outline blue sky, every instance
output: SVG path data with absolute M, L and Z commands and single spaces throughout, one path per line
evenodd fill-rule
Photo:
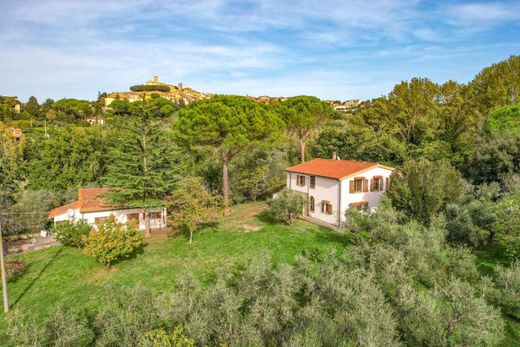
M 0 95 L 19 95 L 24 101 L 32 94 L 40 99 L 70 97 L 94 99 L 99 91 L 120 91 L 158 75 L 161 80 L 174 84 L 180 82 L 199 91 L 215 93 L 284 96 L 308 94 L 327 99 L 373 98 L 388 93 L 396 82 L 418 76 L 441 82 L 451 79 L 461 82 L 468 82 L 484 67 L 520 52 L 520 1 L 489 2 L 483 1 L 346 0 L 342 1 L 310 0 L 190 0 L 168 1 L 136 0 L 114 1 L 0 0 Z

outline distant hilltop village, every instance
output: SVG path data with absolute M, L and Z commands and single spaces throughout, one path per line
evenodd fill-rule
M 113 92 L 104 98 L 106 108 L 115 100 L 125 100 L 130 102 L 139 101 L 145 99 L 149 99 L 156 95 L 176 103 L 187 104 L 194 101 L 208 98 L 215 94 L 198 92 L 188 87 L 183 87 L 183 84 L 173 85 L 162 82 L 160 82 L 158 76 L 154 76 L 151 80 L 147 81 L 144 85 L 135 85 L 130 87 L 130 91 L 126 92 Z M 350 113 L 356 110 L 364 102 L 360 100 L 349 100 L 345 101 L 331 100 L 326 100 L 337 112 L 346 113 Z M 268 104 L 276 102 L 282 102 L 288 99 L 287 97 L 258 96 L 258 97 L 247 95 L 248 98 L 263 103 Z
M 125 100 L 131 102 L 137 101 L 145 99 L 149 99 L 156 95 L 176 103 L 183 104 L 188 104 L 193 101 L 209 98 L 212 94 L 207 94 L 196 91 L 188 87 L 183 87 L 183 84 L 173 85 L 165 83 L 159 81 L 158 76 L 153 76 L 152 80 L 147 81 L 145 85 L 137 85 L 131 86 L 129 92 L 111 92 L 105 99 L 105 106 L 109 106 L 114 100 Z

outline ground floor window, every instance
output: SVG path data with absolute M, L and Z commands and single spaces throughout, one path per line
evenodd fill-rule
M 106 216 L 104 217 L 95 217 L 95 224 L 98 225 L 104 222 L 107 218 Z
M 150 216 L 151 219 L 161 219 L 161 213 L 160 211 L 158 212 L 150 212 L 149 216 Z
M 325 214 L 332 214 L 332 203 L 331 205 L 330 201 L 323 200 L 321 204 L 322 208 L 321 212 Z
M 315 210 L 315 201 L 314 197 L 311 196 L 310 199 L 310 203 L 309 210 L 312 212 L 316 211 Z
M 128 222 L 132 222 L 138 225 L 139 223 L 139 213 L 129 213 L 131 214 L 127 214 L 127 220 Z
M 354 209 L 360 210 L 364 210 L 368 208 L 368 202 L 357 202 L 349 204 L 349 208 Z

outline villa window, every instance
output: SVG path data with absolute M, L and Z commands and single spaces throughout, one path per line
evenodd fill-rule
M 151 219 L 161 219 L 161 212 L 150 212 L 150 214 L 149 214 Z
M 374 176 L 371 182 L 371 191 L 376 192 L 383 191 L 383 177 L 381 176 Z
M 316 177 L 314 176 L 310 176 L 310 188 L 315 188 Z
M 98 225 L 99 225 L 104 222 L 107 218 L 108 217 L 95 217 L 95 224 Z
M 322 213 L 331 215 L 332 213 L 332 203 L 331 205 L 330 201 L 323 200 L 321 204 L 322 209 L 321 210 Z
M 349 182 L 350 186 L 349 189 L 350 193 L 368 192 L 368 180 L 363 177 L 355 177 L 354 179 Z
M 309 207 L 310 212 L 314 212 L 315 210 L 315 201 L 314 197 L 311 196 L 310 198 L 310 202 Z
M 305 186 L 305 176 L 301 175 L 297 175 L 297 185 L 302 187 Z
M 127 214 L 127 222 L 132 222 L 136 224 L 139 224 L 139 213 L 129 213 L 131 214 Z
M 362 202 L 357 202 L 349 204 L 349 208 L 359 210 L 364 210 L 368 208 L 368 202 L 364 201 Z

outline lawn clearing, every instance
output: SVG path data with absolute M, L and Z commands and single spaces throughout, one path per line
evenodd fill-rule
M 111 269 L 106 269 L 92 258 L 73 248 L 58 246 L 13 257 L 23 260 L 27 265 L 27 272 L 16 280 L 8 284 L 11 307 L 31 310 L 35 314 L 43 316 L 51 312 L 58 305 L 64 305 L 75 308 L 94 308 L 97 304 L 97 296 L 102 294 L 103 287 L 110 285 L 134 285 L 138 283 L 162 292 L 174 292 L 177 279 L 184 273 L 191 273 L 204 283 L 211 280 L 217 271 L 226 271 L 236 262 L 247 261 L 264 253 L 269 254 L 275 263 L 284 262 L 293 262 L 296 256 L 306 249 L 324 249 L 332 247 L 339 248 L 350 242 L 350 234 L 341 234 L 300 220 L 294 227 L 270 223 L 262 213 L 266 206 L 264 203 L 251 203 L 235 207 L 231 215 L 224 217 L 217 222 L 204 226 L 201 231 L 194 235 L 194 242 L 191 246 L 184 235 L 176 235 L 166 238 L 161 236 L 152 239 L 144 248 L 143 253 L 117 264 Z

